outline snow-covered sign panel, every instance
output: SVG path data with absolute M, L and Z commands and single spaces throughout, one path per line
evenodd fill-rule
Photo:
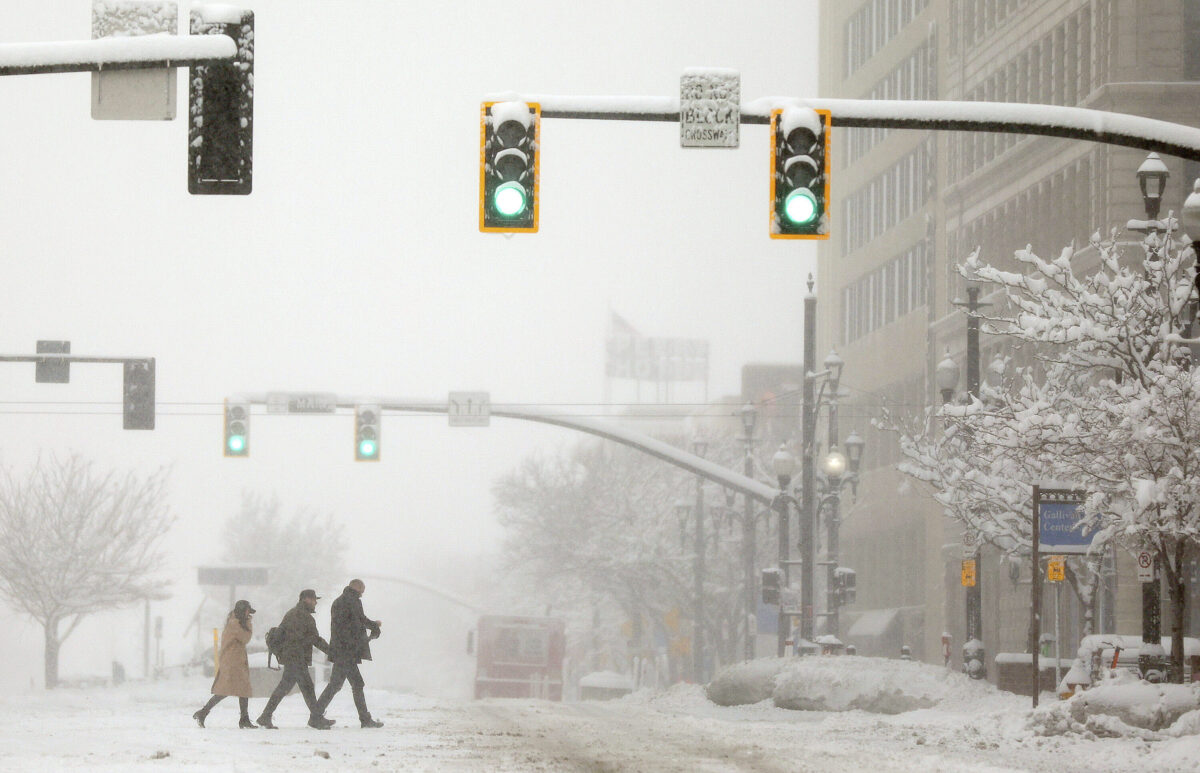
M 176 115 L 176 97 L 177 83 L 176 68 L 158 68 L 102 71 L 92 73 L 91 116 L 99 120 L 173 120 Z M 178 7 L 176 2 L 159 0 L 93 0 L 92 15 L 92 39 L 124 38 L 148 35 L 175 35 L 178 27 Z
M 490 396 L 488 392 L 450 392 L 448 400 L 448 414 L 449 426 L 461 426 L 484 427 L 489 426 L 490 420 Z
M 740 103 L 740 73 L 736 70 L 720 68 L 688 68 L 683 72 L 680 82 L 680 138 L 682 147 L 719 147 L 736 148 L 739 144 Z
M 1040 488 L 1035 505 L 1038 509 L 1040 548 L 1048 552 L 1063 554 L 1085 554 L 1089 552 L 1095 532 L 1084 527 L 1081 523 L 1085 492 L 1076 489 L 1054 488 Z
M 336 393 L 316 392 L 272 392 L 267 395 L 267 413 L 286 414 L 323 413 L 332 413 L 336 412 L 337 398 Z

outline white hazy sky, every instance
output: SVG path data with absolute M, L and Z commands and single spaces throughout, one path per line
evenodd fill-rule
M 81 451 L 108 468 L 173 466 L 172 506 L 180 521 L 168 545 L 177 601 L 164 605 L 168 626 L 184 624 L 197 600 L 194 566 L 216 559 L 219 527 L 246 490 L 278 493 L 289 511 L 300 504 L 335 513 L 348 524 L 352 570 L 401 574 L 420 556 L 489 551 L 501 536 L 491 512 L 490 484 L 528 453 L 556 450 L 576 440 L 567 431 L 495 420 L 489 429 L 448 429 L 445 417 L 385 417 L 380 464 L 353 463 L 351 418 L 254 416 L 250 460 L 222 459 L 220 401 L 238 392 L 290 389 L 437 398 L 454 389 L 488 390 L 496 402 L 597 403 L 602 399 L 605 325 L 611 307 L 648 335 L 706 338 L 712 342 L 711 396 L 737 392 L 743 362 L 797 360 L 800 354 L 800 301 L 816 252 L 809 243 L 768 239 L 768 150 L 765 126 L 742 126 L 739 150 L 682 150 L 677 124 L 548 120 L 542 126 L 540 234 L 508 237 L 477 232 L 479 102 L 489 92 L 674 95 L 685 66 L 720 66 L 741 70 L 743 100 L 769 95 L 816 96 L 816 0 L 536 2 L 425 2 L 259 0 L 245 5 L 256 12 L 255 191 L 248 197 L 192 197 L 186 192 L 186 123 L 92 121 L 89 74 L 0 77 L 0 252 L 5 272 L 0 307 L 0 352 L 32 353 L 36 339 L 69 339 L 74 353 L 157 357 L 158 428 L 153 432 L 121 431 L 119 366 L 75 366 L 70 385 L 34 385 L 32 365 L 0 366 L 0 463 L 23 468 L 39 453 Z M 0 43 L 89 38 L 88 0 L 2 0 Z M 0 609 L 0 623 L 25 651 L 40 649 L 40 634 Z M 106 415 L 60 416 L 61 405 L 13 404 L 23 401 L 101 401 Z M 181 73 L 179 115 L 186 115 L 186 80 Z M 87 643 L 72 640 L 65 651 L 68 659 Z

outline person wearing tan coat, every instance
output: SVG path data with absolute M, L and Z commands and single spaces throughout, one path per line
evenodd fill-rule
M 252 693 L 246 646 L 252 637 L 252 616 L 255 612 L 247 600 L 238 600 L 228 616 L 220 641 L 217 672 L 211 690 L 213 696 L 206 705 L 192 716 L 203 729 L 206 717 L 213 707 L 225 697 L 234 696 L 239 697 L 240 716 L 239 727 L 243 729 L 257 729 L 248 714 L 248 700 Z

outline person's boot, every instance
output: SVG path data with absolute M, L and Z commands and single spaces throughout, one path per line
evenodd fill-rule
M 200 728 L 205 728 L 205 721 L 207 716 L 207 712 L 203 709 L 196 711 L 191 717 L 196 720 Z
M 258 726 L 267 729 L 278 729 L 272 722 L 272 717 L 267 715 L 261 715 L 256 721 Z
M 258 729 L 254 722 L 253 723 L 247 715 L 243 715 L 239 721 L 239 728 L 244 729 Z
M 359 720 L 362 728 L 378 728 L 383 727 L 384 723 L 367 715 L 367 718 Z
M 308 726 L 311 728 L 325 730 L 330 728 L 337 721 L 318 716 L 311 716 L 308 722 Z

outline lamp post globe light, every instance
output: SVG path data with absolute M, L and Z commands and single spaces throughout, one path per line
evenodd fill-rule
M 865 447 L 865 442 L 856 430 L 852 430 L 844 442 L 846 448 L 850 472 L 857 473 L 860 467 L 863 451 Z
M 836 487 L 840 485 L 841 480 L 847 471 L 848 463 L 847 457 L 834 447 L 823 457 L 821 464 L 822 470 L 829 482 L 830 487 L 832 491 L 836 491 Z
M 1169 173 L 1168 169 L 1157 153 L 1151 152 L 1139 167 L 1136 174 L 1143 198 L 1146 213 L 1149 220 L 1155 220 L 1158 216 Z
M 957 386 L 959 375 L 959 370 L 955 361 L 951 358 L 948 349 L 945 356 L 936 368 L 935 381 L 940 393 L 944 404 L 952 403 L 954 392 Z
M 781 489 L 785 489 L 790 485 L 791 479 L 795 469 L 795 457 L 787 451 L 785 444 L 781 444 L 779 448 L 772 458 L 772 467 L 778 479 L 779 485 Z

